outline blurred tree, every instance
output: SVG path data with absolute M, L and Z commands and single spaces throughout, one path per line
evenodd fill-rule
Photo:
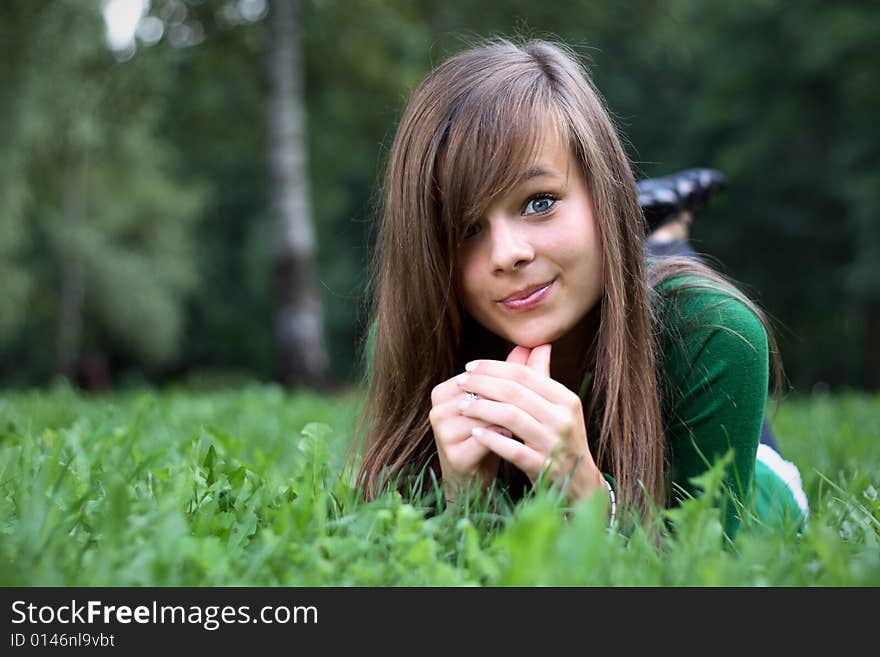
M 239 380 L 243 375 L 267 378 L 273 376 L 274 348 L 269 247 L 271 237 L 267 190 L 268 171 L 265 102 L 268 86 L 265 68 L 265 10 L 248 3 L 248 14 L 240 11 L 242 3 L 225 0 L 186 3 L 182 0 L 153 0 L 148 19 L 159 21 L 161 36 L 154 46 L 139 52 L 127 65 L 144 59 L 163 63 L 157 72 L 168 83 L 158 90 L 159 125 L 157 131 L 178 155 L 179 170 L 195 180 L 206 190 L 193 256 L 199 275 L 198 292 L 189 297 L 186 311 L 188 320 L 181 347 L 184 358 L 164 373 L 168 378 L 193 372 L 217 380 Z M 200 39 L 182 38 L 198 34 Z
M 328 359 L 325 347 L 322 302 L 315 288 L 314 264 L 316 248 L 309 196 L 307 143 L 304 134 L 306 123 L 300 38 L 300 27 L 297 0 L 271 0 L 269 14 L 270 34 L 267 57 L 270 85 L 268 102 L 269 152 L 271 183 L 270 195 L 274 224 L 273 257 L 277 300 L 276 315 L 276 334 L 278 342 L 278 376 L 287 385 L 321 386 L 327 382 Z
M 29 190 L 26 179 L 21 173 L 27 159 L 30 117 L 21 111 L 26 59 L 16 56 L 19 34 L 38 18 L 39 9 L 35 3 L 19 3 L 0 6 L 0 77 L 4 82 L 0 87 L 0 116 L 5 117 L 0 123 L 0 143 L 2 147 L 0 154 L 0 345 L 7 343 L 25 323 L 26 314 L 22 310 L 33 292 L 34 278 L 23 260 L 28 240 L 26 212 L 29 202 Z
M 168 34 L 173 20 L 200 26 L 205 39 L 193 47 L 176 47 L 164 38 L 158 46 L 167 50 L 172 61 L 173 90 L 164 104 L 163 130 L 187 165 L 210 189 L 197 252 L 204 283 L 190 302 L 191 327 L 186 340 L 187 366 L 211 371 L 232 369 L 270 378 L 277 373 L 277 343 L 273 333 L 272 262 L 269 246 L 276 236 L 271 213 L 271 176 L 265 154 L 276 141 L 268 137 L 267 107 L 272 85 L 264 64 L 270 38 L 268 13 L 254 9 L 260 3 L 225 0 L 184 3 L 179 0 L 154 1 L 150 14 L 165 21 Z M 373 219 L 377 214 L 384 145 L 389 142 L 406 93 L 418 82 L 428 61 L 429 36 L 418 16 L 407 8 L 368 0 L 301 3 L 302 42 L 309 167 L 308 189 L 314 219 L 317 292 L 323 306 L 331 379 L 336 382 L 350 381 L 357 371 L 358 341 L 362 332 Z
M 49 4 L 18 2 L 4 3 L 2 25 L 15 27 L 2 40 L 18 70 L 4 89 L 4 103 L 10 106 L 14 135 L 0 184 L 13 191 L 0 215 L 7 231 L 18 237 L 16 251 L 7 251 L 2 265 L 20 272 L 16 279 L 30 282 L 12 291 L 27 289 L 28 295 L 0 299 L 4 317 L 16 315 L 15 331 L 7 330 L 3 348 L 4 369 L 13 377 L 44 376 L 53 371 L 73 377 L 85 352 L 97 349 L 137 359 L 145 368 L 165 364 L 175 356 L 184 319 L 182 302 L 196 284 L 190 255 L 191 231 L 201 203 L 200 189 L 174 176 L 172 150 L 154 135 L 156 108 L 151 99 L 151 67 L 129 65 L 124 76 L 105 45 L 98 5 L 63 0 Z
M 305 55 L 307 100 L 310 123 L 309 137 L 310 163 L 318 245 L 318 268 L 325 309 L 332 370 L 336 381 L 352 381 L 359 372 L 360 341 L 367 321 L 370 269 L 376 220 L 380 214 L 384 167 L 404 101 L 421 78 L 430 62 L 431 35 L 415 3 L 376 2 L 372 0 L 349 0 L 345 2 L 303 2 L 303 23 L 307 28 L 302 35 Z

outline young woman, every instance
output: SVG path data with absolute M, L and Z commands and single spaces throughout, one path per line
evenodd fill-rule
M 645 226 L 630 165 L 610 119 L 583 66 L 562 46 L 538 40 L 521 45 L 498 39 L 456 55 L 432 71 L 412 95 L 401 120 L 388 163 L 382 224 L 378 239 L 375 307 L 367 352 L 369 380 L 365 410 L 366 447 L 359 475 L 366 495 L 372 498 L 391 485 L 405 489 L 413 477 L 430 473 L 442 482 L 447 504 L 469 485 L 498 483 L 516 499 L 542 476 L 560 485 L 573 502 L 598 494 L 607 496 L 620 509 L 645 514 L 695 492 L 691 480 L 729 450 L 734 454 L 726 476 L 732 495 L 724 514 L 731 537 L 739 524 L 738 506 L 748 501 L 754 487 L 758 441 L 767 398 L 771 339 L 762 313 L 729 282 L 692 258 L 645 259 Z M 798 505 L 776 496 L 776 511 L 797 515 Z

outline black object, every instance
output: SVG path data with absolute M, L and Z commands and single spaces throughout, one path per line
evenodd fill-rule
M 638 200 L 648 225 L 648 232 L 653 231 L 683 211 L 694 211 L 703 207 L 714 194 L 725 189 L 727 185 L 726 178 L 720 171 L 706 168 L 696 168 L 682 171 L 660 178 L 649 178 L 638 182 Z

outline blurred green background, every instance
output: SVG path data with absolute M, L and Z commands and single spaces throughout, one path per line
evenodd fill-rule
M 210 384 L 278 378 L 278 219 L 273 209 L 280 182 L 272 169 L 272 115 L 279 92 L 268 71 L 281 43 L 296 48 L 302 82 L 289 100 L 305 109 L 302 136 L 308 215 L 315 237 L 307 283 L 321 302 L 323 339 L 330 363 L 323 384 L 341 388 L 357 382 L 359 349 L 367 314 L 365 291 L 384 164 L 405 99 L 429 68 L 476 37 L 498 35 L 562 39 L 584 57 L 616 120 L 640 179 L 701 165 L 725 172 L 730 189 L 696 218 L 692 234 L 695 246 L 766 308 L 776 328 L 789 380 L 797 391 L 880 387 L 880 192 L 880 141 L 876 120 L 880 99 L 880 4 L 863 2 L 644 0 L 621 1 L 421 0 L 286 0 L 296 10 L 294 30 L 272 39 L 281 0 L 4 0 L 0 8 L 0 386 L 43 385 L 63 374 L 89 388 L 176 381 Z

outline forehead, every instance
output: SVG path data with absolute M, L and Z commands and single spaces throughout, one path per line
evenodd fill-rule
M 544 138 L 539 144 L 532 163 L 526 166 L 516 179 L 516 184 L 523 184 L 534 179 L 552 179 L 556 178 L 567 179 L 569 173 L 574 162 L 573 154 L 567 143 L 557 133 L 552 133 Z

